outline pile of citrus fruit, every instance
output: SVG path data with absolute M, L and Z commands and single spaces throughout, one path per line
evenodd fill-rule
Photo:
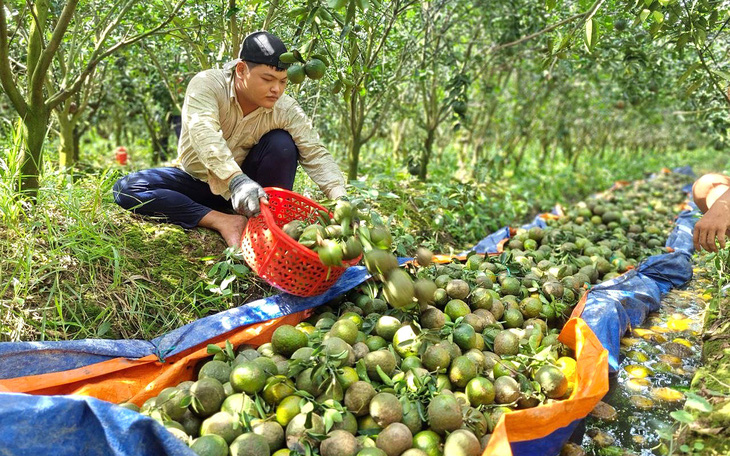
M 545 228 L 518 230 L 498 256 L 469 255 L 466 260 L 434 265 L 432 252 L 420 247 L 413 261 L 400 268 L 394 255 L 390 232 L 368 232 L 361 236 L 365 264 L 373 279 L 320 307 L 313 316 L 296 326 L 283 325 L 274 330 L 271 342 L 258 346 L 209 346 L 213 358 L 201 365 L 196 379 L 165 389 L 138 409 L 157 420 L 200 455 L 438 456 L 481 455 L 499 418 L 506 413 L 568 398 L 574 389 L 576 364 L 572 351 L 558 340 L 558 333 L 588 286 L 615 277 L 649 255 L 661 251 L 676 201 L 668 200 L 677 184 L 672 176 L 653 180 L 648 190 L 638 185 L 617 190 L 604 199 L 580 203 Z M 343 204 L 331 222 L 313 230 L 339 225 L 335 238 L 350 227 L 352 209 Z M 301 243 L 306 227 L 299 233 L 285 227 Z M 313 237 L 321 246 L 321 232 Z M 335 239 L 340 246 L 348 240 Z

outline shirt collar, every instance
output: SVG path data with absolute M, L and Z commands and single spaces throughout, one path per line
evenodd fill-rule
M 241 59 L 235 59 L 224 64 L 223 69 L 224 75 L 229 82 L 228 85 L 228 94 L 229 98 L 232 102 L 239 103 L 236 96 L 235 85 L 235 68 L 238 63 L 242 61 Z M 266 108 L 260 106 L 252 112 L 247 116 L 254 116 L 262 112 L 268 113 L 273 112 L 273 108 Z
M 228 81 L 228 92 L 229 98 L 234 100 L 236 99 L 235 88 L 235 68 L 237 64 L 242 60 L 240 59 L 236 59 L 226 63 L 223 67 L 224 75 Z

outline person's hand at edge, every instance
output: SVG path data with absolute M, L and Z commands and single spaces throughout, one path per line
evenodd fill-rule
M 229 183 L 229 189 L 231 193 L 231 201 L 233 209 L 240 214 L 250 218 L 256 215 L 260 212 L 260 199 L 267 196 L 263 188 L 257 183 L 244 174 L 240 174 L 231 179 Z
M 695 250 L 699 251 L 701 247 L 710 252 L 717 252 L 716 238 L 719 243 L 720 248 L 724 249 L 726 245 L 726 233 L 730 226 L 730 207 L 726 201 L 722 200 L 717 200 L 702 218 L 695 224 L 693 235 L 693 239 Z

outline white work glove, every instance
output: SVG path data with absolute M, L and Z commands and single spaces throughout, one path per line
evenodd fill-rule
M 229 183 L 229 189 L 231 193 L 231 200 L 233 209 L 238 213 L 250 218 L 256 215 L 260 212 L 260 198 L 266 198 L 266 194 L 262 187 L 243 173 L 234 177 Z

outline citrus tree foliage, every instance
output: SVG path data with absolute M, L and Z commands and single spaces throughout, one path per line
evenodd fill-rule
M 113 3 L 68 1 L 64 3 L 41 0 L 33 2 L 0 2 L 0 82 L 14 109 L 22 121 L 24 128 L 24 156 L 22 162 L 22 188 L 33 193 L 38 187 L 38 177 L 43 161 L 43 147 L 52 111 L 58 110 L 62 121 L 73 123 L 80 104 L 70 99 L 81 92 L 93 78 L 100 63 L 115 52 L 160 30 L 173 18 L 182 3 L 175 6 L 160 1 L 157 8 L 149 8 L 149 2 L 123 1 Z
M 149 142 L 151 164 L 174 154 L 174 137 L 168 120 L 179 112 L 187 83 L 197 71 L 220 66 L 236 56 L 243 36 L 261 28 L 279 35 L 305 62 L 316 56 L 327 61 L 323 78 L 290 85 L 288 90 L 311 115 L 327 146 L 346 167 L 351 181 L 362 174 L 361 166 L 385 160 L 424 179 L 443 163 L 459 163 L 459 179 L 483 179 L 521 170 L 527 157 L 577 165 L 585 155 L 651 153 L 710 144 L 722 149 L 728 142 L 729 27 L 728 2 L 704 0 L 495 0 L 458 1 L 368 0 L 219 0 L 211 2 L 142 2 L 129 0 L 108 4 L 94 2 L 2 1 L 0 60 L 6 118 L 22 118 L 30 139 L 24 174 L 34 177 L 41 168 L 41 149 L 49 128 L 59 135 L 60 160 L 66 165 L 84 157 L 78 151 L 79 137 L 93 130 L 116 146 L 141 137 Z M 45 14 L 31 14 L 33 7 Z

